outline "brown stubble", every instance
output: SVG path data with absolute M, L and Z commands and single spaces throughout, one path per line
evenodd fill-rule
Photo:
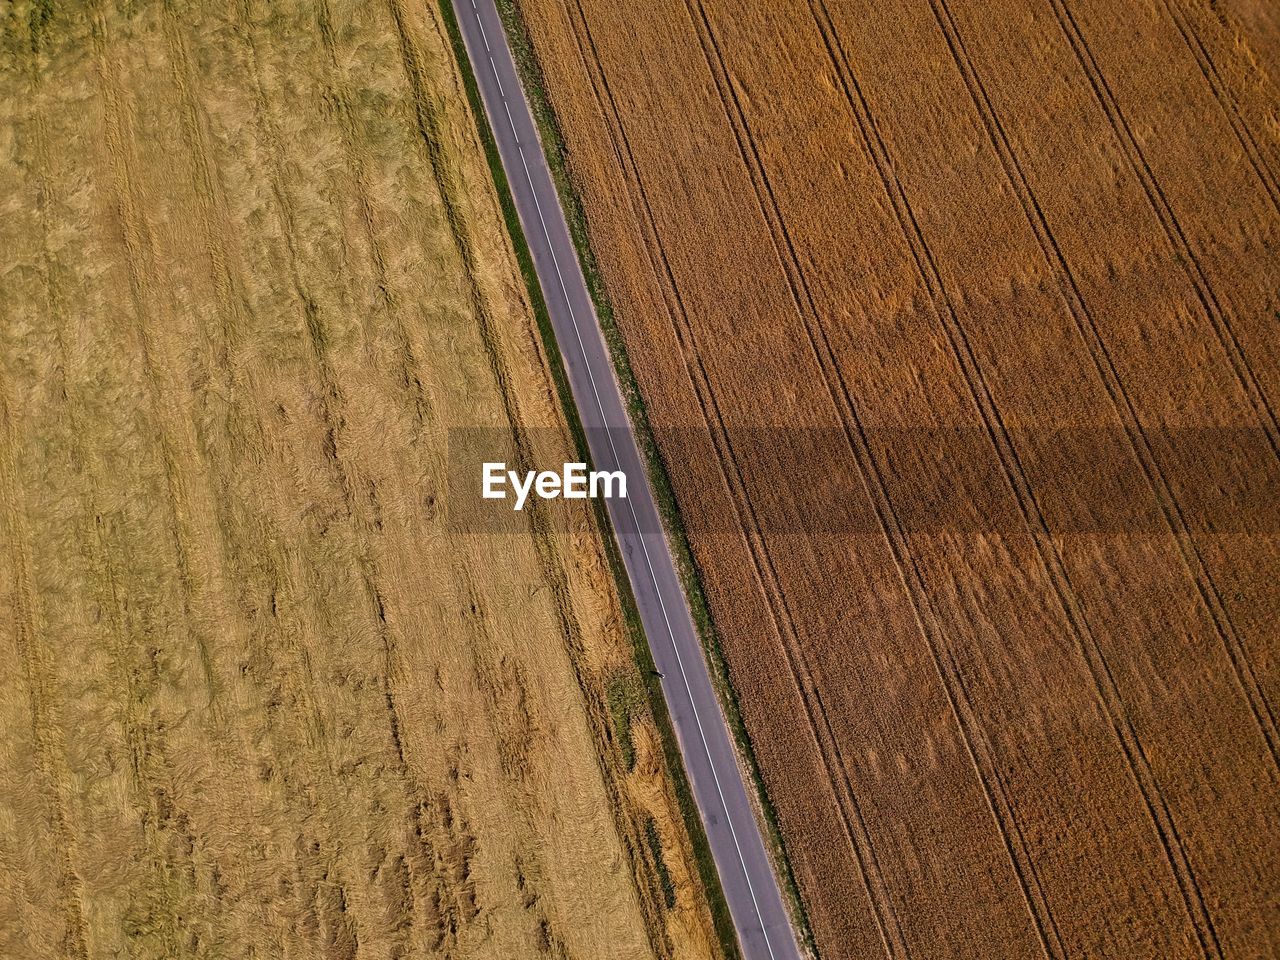
M 642 392 L 657 427 L 708 424 L 714 439 L 728 422 L 838 425 L 847 442 L 833 485 L 865 492 L 878 537 L 758 536 L 750 514 L 787 487 L 794 464 L 720 456 L 669 459 L 682 509 L 743 531 L 741 538 L 695 533 L 693 545 L 823 954 L 951 955 L 1120 951 L 1158 956 L 1247 952 L 1270 936 L 1256 923 L 1258 882 L 1277 862 L 1260 811 L 1274 806 L 1273 639 L 1258 612 L 1276 602 L 1266 584 L 1274 538 L 1211 535 L 1191 527 L 1179 498 L 1215 466 L 1175 459 L 1159 440 L 1164 425 L 1259 423 L 1250 470 L 1274 470 L 1265 382 L 1275 367 L 1247 325 L 1267 325 L 1267 305 L 1233 300 L 1268 283 L 1271 212 L 1265 188 L 1229 193 L 1242 209 L 1203 227 L 1223 249 L 1211 257 L 1145 193 L 1150 174 L 1124 137 L 1094 146 L 1116 111 L 1093 93 L 1084 64 L 1045 58 L 1071 42 L 1050 5 L 1012 5 L 1006 17 L 930 1 L 891 10 L 843 4 L 670 4 L 648 24 L 586 1 L 555 11 L 527 5 Z M 1117 432 L 1123 457 L 1167 533 L 1056 535 L 1045 512 L 1064 462 L 1050 429 L 1084 425 Z M 962 426 L 986 435 L 997 487 L 944 491 L 1000 535 L 927 534 L 903 529 L 918 492 L 895 483 L 897 455 L 878 428 Z M 1219 103 L 1203 134 L 1237 137 Z M 1249 277 L 1231 286 L 1220 260 Z M 681 68 L 656 75 L 646 64 L 675 61 Z M 1147 82 L 1169 82 L 1148 64 Z

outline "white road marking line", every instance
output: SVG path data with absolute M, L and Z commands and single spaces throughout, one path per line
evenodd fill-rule
M 506 100 L 505 91 L 502 86 L 501 81 L 493 61 L 492 54 L 489 58 L 495 79 L 497 82 L 500 95 L 505 105 Z
M 509 106 L 504 97 L 503 106 L 506 112 L 517 147 L 520 148 L 520 141 Z M 523 152 L 521 149 L 522 160 L 523 162 Z M 526 173 L 527 171 L 527 163 L 526 165 Z
M 720 782 L 680 651 L 633 502 L 629 498 L 627 502 L 650 577 L 678 665 L 699 735 L 712 775 L 725 818 L 753 904 L 769 956 L 775 955 L 742 850 Z M 583 360 L 615 466 L 621 470 L 621 463 L 582 336 L 529 168 L 504 96 L 503 101 L 542 228 Z M 478 11 L 476 20 L 488 51 L 491 69 L 500 91 L 501 84 Z

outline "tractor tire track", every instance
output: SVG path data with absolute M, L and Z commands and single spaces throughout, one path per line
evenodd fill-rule
M 1269 750 L 1273 765 L 1280 771 L 1275 718 L 1259 684 L 1247 652 L 1187 524 L 1182 509 L 1154 453 L 1130 397 L 1074 274 L 1049 226 L 1039 202 L 1029 184 L 1007 134 L 966 49 L 955 21 L 944 0 L 930 0 L 938 23 L 947 41 L 989 138 L 1000 159 L 1004 175 L 1019 198 L 1024 213 L 1035 233 L 1046 261 L 1058 276 L 1058 287 L 1083 342 L 1088 347 L 1096 369 L 1125 430 L 1130 446 L 1179 546 L 1182 562 L 1195 583 L 1201 602 L 1232 665 L 1235 677 Z
M 1160 0 L 1160 5 L 1175 25 L 1186 46 L 1195 59 L 1200 72 L 1232 129 L 1274 211 L 1280 214 L 1280 185 L 1262 153 L 1251 129 L 1240 111 L 1239 105 L 1221 76 L 1212 57 L 1208 52 L 1194 26 L 1192 19 L 1184 9 L 1182 0 Z
M 896 571 L 912 604 L 913 611 L 967 753 L 1045 955 L 1055 957 L 1063 955 L 1060 936 L 1044 895 L 990 742 L 973 704 L 962 674 L 927 589 L 927 579 L 910 550 L 906 532 L 894 508 L 864 428 L 824 330 L 796 250 L 759 155 L 750 136 L 747 123 L 704 10 L 698 2 L 708 41 L 724 78 L 716 80 L 728 121 L 735 127 L 743 163 L 751 172 L 762 214 L 770 226 L 778 256 L 786 274 L 794 306 L 805 323 L 813 350 L 859 469 L 859 473 L 895 563 Z M 734 103 L 731 112 L 725 90 Z
M 417 357 L 402 315 L 403 307 L 390 279 L 386 254 L 378 225 L 378 217 L 369 185 L 365 156 L 360 148 L 356 117 L 350 101 L 347 75 L 340 58 L 328 0 L 316 0 L 315 20 L 327 60 L 328 81 L 341 132 L 341 143 L 344 159 L 355 186 L 354 192 L 365 242 L 369 250 L 374 268 L 374 281 L 388 319 L 397 366 L 400 386 L 410 399 L 418 427 L 422 430 L 430 416 L 430 403 L 421 379 Z M 372 332 L 368 328 L 372 318 L 365 318 L 365 349 L 370 352 Z
M 1197 299 L 1213 329 L 1250 406 L 1259 419 L 1275 457 L 1280 461 L 1280 428 L 1274 407 L 1259 382 L 1231 325 L 1231 318 L 1223 307 L 1130 126 L 1073 15 L 1064 0 L 1047 0 L 1061 29 L 1133 172 L 1137 178 L 1171 248 L 1181 264 L 1195 291 Z
M 331 478 L 339 492 L 343 507 L 342 520 L 354 541 L 348 549 L 359 573 L 358 582 L 365 621 L 371 626 L 382 650 L 380 699 L 387 714 L 388 744 L 395 758 L 394 768 L 408 805 L 425 794 L 406 761 L 400 731 L 404 726 L 395 697 L 394 679 L 399 673 L 396 636 L 388 623 L 386 606 L 377 571 L 362 526 L 363 514 L 356 491 L 368 488 L 342 453 L 347 426 L 346 401 L 330 356 L 322 310 L 302 272 L 302 260 L 297 247 L 298 215 L 287 188 L 280 137 L 265 88 L 261 58 L 254 38 L 255 24 L 249 0 L 241 0 L 237 10 L 237 27 L 249 57 L 256 126 L 266 149 L 271 194 L 278 211 L 288 273 L 302 321 L 301 330 L 310 366 L 316 378 L 319 421 L 324 431 L 323 454 Z M 310 718 L 309 727 L 323 758 L 322 786 L 329 799 L 322 806 L 322 815 L 331 835 L 339 835 L 333 824 L 334 812 L 344 807 L 334 790 L 333 772 L 338 767 L 320 711 L 321 700 L 305 638 L 308 632 L 300 618 L 297 631 L 285 630 L 286 642 L 303 665 L 302 713 Z M 289 584 L 304 584 L 311 581 L 301 555 L 291 550 L 278 560 Z M 336 877 L 342 889 L 340 850 L 331 849 L 323 863 L 324 877 Z M 350 915 L 354 938 L 359 943 L 359 919 Z
M 151 305 L 159 295 L 151 289 L 152 281 L 165 290 L 169 288 L 156 257 L 151 230 L 133 171 L 135 147 L 130 118 L 122 97 L 105 18 L 99 5 L 95 4 L 90 17 L 90 31 L 96 58 L 105 122 L 105 142 L 118 240 L 122 248 L 132 308 L 133 334 L 142 362 L 142 378 L 155 427 L 167 494 L 168 532 L 180 578 L 183 626 L 198 653 L 208 691 L 209 708 L 220 714 L 218 679 L 208 637 L 195 627 L 194 590 L 198 579 L 192 565 L 192 518 L 194 513 L 174 448 L 180 445 L 183 462 L 199 462 L 197 455 L 183 441 L 190 436 L 178 425 L 171 423 L 171 406 L 166 403 L 150 329 L 157 326 Z M 179 314 L 172 302 L 160 305 L 156 312 L 165 314 L 162 328 L 173 329 Z
M 1190 919 L 1207 956 L 1219 956 L 1221 949 L 1181 836 L 1143 746 L 1126 709 L 1111 667 L 1094 637 L 1007 428 L 1001 416 L 917 220 L 896 173 L 862 90 L 834 31 L 822 0 L 815 0 L 822 15 L 814 17 L 829 42 L 828 48 L 868 152 L 873 158 L 933 304 L 987 428 L 1059 606 L 1091 678 L 1096 694 L 1140 793 L 1162 849 L 1179 886 Z
M 1195 583 L 1201 602 L 1210 616 L 1258 726 L 1276 764 L 1274 724 L 1238 636 L 1187 527 L 1180 508 L 1155 458 L 1135 411 L 1074 276 L 1025 177 L 1005 131 L 972 62 L 946 0 L 929 0 L 932 12 L 1000 160 L 1003 173 L 1014 190 L 1051 268 L 1058 274 L 1059 285 L 1078 332 L 1088 348 L 1116 412 L 1121 418 L 1131 447 L 1176 539 L 1184 565 Z M 1221 945 L 1203 893 L 1154 773 L 1143 771 L 1157 791 L 1146 803 L 1157 814 L 1156 825 L 1172 839 L 1165 843 L 1165 854 L 1205 956 L 1221 956 Z
M 7 374 L 4 364 L 0 361 L 0 509 L 13 578 L 15 641 L 25 686 L 42 795 L 48 798 L 49 815 L 58 845 L 54 884 L 60 897 L 57 907 L 64 928 L 59 947 L 68 960 L 89 960 L 89 945 L 83 881 L 74 864 L 78 841 L 67 811 L 71 801 L 71 771 L 65 757 L 65 750 L 51 678 L 50 658 L 41 624 L 39 594 L 34 583 L 30 550 L 31 537 L 24 521 L 29 512 L 23 504 Z M 60 315 L 60 299 L 50 267 L 47 232 L 44 241 L 46 304 L 52 316 Z M 38 115 L 33 119 L 37 141 L 44 140 Z M 33 79 L 33 87 L 38 90 L 38 79 Z
M 182 107 L 182 133 L 192 167 L 204 253 L 209 263 L 219 321 L 216 338 L 205 352 L 205 373 L 219 400 L 230 410 L 241 409 L 236 366 L 240 351 L 254 321 L 254 309 L 241 268 L 242 256 L 235 243 L 221 170 L 210 142 L 209 119 L 174 0 L 165 0 L 162 13 L 165 44 Z M 209 489 L 218 537 L 218 559 L 230 582 L 257 583 L 273 598 L 271 623 L 253 622 L 256 618 L 250 591 L 242 589 L 227 608 L 236 612 L 232 622 L 245 648 L 268 663 L 268 673 L 280 689 L 293 688 L 303 713 L 312 708 L 304 722 L 313 733 L 325 727 L 315 712 L 314 680 L 305 669 L 303 686 L 299 686 L 292 670 L 282 669 L 273 649 L 289 650 L 304 663 L 308 659 L 274 615 L 288 560 L 274 551 L 271 560 L 262 557 L 251 571 L 236 562 L 234 529 L 237 525 L 229 504 L 236 501 L 217 457 L 204 455 L 202 460 L 210 471 L 217 490 Z M 226 429 L 222 439 L 230 456 L 256 459 L 263 446 L 262 422 L 254 415 L 256 446 L 235 430 Z M 286 802 L 326 821 L 325 808 L 317 809 L 314 797 L 285 777 L 284 792 Z M 275 756 L 286 756 L 294 748 L 273 717 L 266 722 Z M 260 516 L 255 519 L 241 518 L 240 523 L 265 524 L 263 541 L 277 543 L 288 541 L 274 521 Z M 242 752 L 234 757 L 222 743 L 218 754 L 230 765 L 244 764 L 248 758 Z M 330 856 L 323 866 L 326 876 L 337 876 L 337 862 Z M 328 836 L 316 835 L 316 842 L 332 848 Z M 237 420 L 234 415 L 225 420 L 226 427 Z
M 844 834 L 866 890 L 886 956 L 893 958 L 909 956 L 888 896 L 864 818 L 824 706 L 819 686 L 814 680 L 764 540 L 760 520 L 742 484 L 738 464 L 719 405 L 695 342 L 694 328 L 677 283 L 639 169 L 579 0 L 575 0 L 579 20 L 573 24 L 600 114 L 607 121 L 613 148 L 624 170 L 629 170 L 637 193 L 630 198 L 637 218 L 646 225 L 646 246 L 657 287 L 663 291 L 667 317 L 680 346 L 682 362 L 703 419 L 710 432 L 721 476 L 730 492 L 755 579 L 765 597 L 774 636 L 779 640 L 788 661 L 788 671 L 801 695 L 808 725 L 823 766 L 829 773 Z

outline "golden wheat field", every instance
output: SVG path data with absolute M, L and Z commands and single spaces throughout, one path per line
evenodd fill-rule
M 1280 25 L 1275 4 L 1253 0 L 654 0 L 643 15 L 612 0 L 511 0 L 523 14 L 630 362 L 670 475 L 731 679 L 822 958 L 1256 958 L 1280 956 L 1280 428 Z
M 438 7 L 417 1 L 6 3 L 0 23 L 0 635 L 0 954 L 3 958 L 571 958 L 711 957 L 719 950 L 599 532 L 588 523 L 566 533 L 532 515 L 515 534 L 485 537 L 446 524 L 447 431 L 456 426 L 513 429 L 540 461 L 572 460 L 570 441 Z

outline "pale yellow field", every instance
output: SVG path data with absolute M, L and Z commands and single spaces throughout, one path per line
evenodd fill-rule
M 468 536 L 447 525 L 446 440 L 451 426 L 515 426 L 541 463 L 574 458 L 437 7 L 417 1 L 63 4 L 8 4 L 0 30 L 0 810 L 0 958 L 455 958 L 715 956 L 708 913 L 597 531 L 559 534 L 534 511 L 518 536 Z

